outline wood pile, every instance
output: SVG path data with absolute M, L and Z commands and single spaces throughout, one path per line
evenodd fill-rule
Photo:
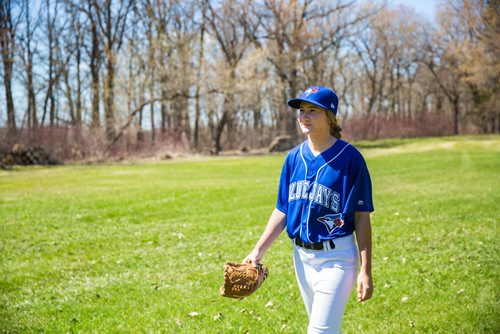
M 42 147 L 38 146 L 30 147 L 26 148 L 22 145 L 17 144 L 13 146 L 10 152 L 7 152 L 0 156 L 0 166 L 21 165 L 55 165 L 60 163 L 49 155 Z
M 284 152 L 292 149 L 295 145 L 295 143 L 291 137 L 287 135 L 281 135 L 283 136 L 278 136 L 273 139 L 269 147 L 269 152 Z

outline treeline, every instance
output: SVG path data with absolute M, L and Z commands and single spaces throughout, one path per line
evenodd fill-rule
M 196 1 L 166 0 L 1 0 L 0 12 L 1 82 L 5 89 L 0 101 L 1 137 L 4 148 L 15 143 L 50 145 L 63 156 L 77 158 L 95 154 L 168 146 L 197 151 L 210 150 L 216 154 L 225 149 L 253 148 L 268 145 L 274 136 L 286 134 L 297 138 L 296 120 L 285 102 L 309 85 L 318 84 L 334 88 L 340 99 L 339 117 L 347 135 L 354 139 L 468 133 L 500 133 L 499 87 L 500 7 L 496 1 L 464 0 L 445 0 L 438 8 L 435 22 L 420 16 L 410 8 L 390 6 L 372 2 L 314 0 L 200 0 Z

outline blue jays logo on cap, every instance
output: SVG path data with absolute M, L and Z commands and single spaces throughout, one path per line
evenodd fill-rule
M 308 96 L 312 93 L 316 93 L 320 90 L 319 89 L 318 87 L 312 87 L 310 88 L 309 88 L 301 95 L 306 97 Z
M 300 102 L 307 102 L 320 107 L 327 110 L 331 111 L 335 116 L 337 112 L 338 102 L 338 98 L 335 92 L 328 88 L 320 86 L 312 86 L 304 91 L 299 98 L 292 99 L 287 102 L 289 106 L 295 109 L 300 109 Z

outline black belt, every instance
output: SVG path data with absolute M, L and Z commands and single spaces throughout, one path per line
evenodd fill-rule
M 307 249 L 314 250 L 324 250 L 325 248 L 325 243 L 329 243 L 330 247 L 330 249 L 334 249 L 335 248 L 335 244 L 332 239 L 324 242 L 309 243 L 305 243 L 299 238 L 295 238 L 294 241 L 297 246 Z

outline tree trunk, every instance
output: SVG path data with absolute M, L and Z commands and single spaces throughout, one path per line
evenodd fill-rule
M 33 78 L 33 54 L 31 48 L 32 33 L 31 28 L 31 21 L 29 7 L 29 1 L 27 0 L 25 1 L 26 35 L 26 73 L 27 81 L 28 103 L 28 128 L 35 130 L 38 124 L 37 113 L 36 101 L 34 89 Z
M 4 82 L 6 98 L 7 108 L 7 119 L 8 133 L 12 135 L 16 133 L 16 128 L 15 113 L 12 92 L 12 88 L 11 84 L 12 80 L 12 61 L 4 59 Z
M 459 103 L 460 101 L 459 96 L 455 96 L 453 100 L 452 99 L 453 111 L 454 131 L 454 135 L 458 135 L 459 133 L 459 118 L 460 108 Z
M 115 125 L 114 97 L 114 79 L 115 73 L 114 54 L 109 54 L 107 61 L 106 86 L 105 93 L 105 116 L 106 134 L 108 139 L 113 139 L 115 135 L 114 127 Z M 113 53 L 112 50 L 107 49 L 109 53 Z
M 77 86 L 76 109 L 76 123 L 79 128 L 82 121 L 82 111 L 81 88 L 81 76 L 80 72 L 81 56 L 81 48 L 80 39 L 81 31 L 79 22 L 77 17 L 76 19 L 77 21 L 76 33 L 77 31 L 76 38 L 76 54 Z
M 4 79 L 3 77 L 6 99 L 8 135 L 14 135 L 16 132 L 16 126 L 14 105 L 12 93 L 12 74 L 14 59 L 15 28 L 12 18 L 13 3 L 9 0 L 0 3 L 0 45 L 2 57 L 4 73 Z
M 194 132 L 194 137 L 193 141 L 195 149 L 198 149 L 199 143 L 199 125 L 200 113 L 201 115 L 199 100 L 200 100 L 201 82 L 202 70 L 203 66 L 204 44 L 205 20 L 205 7 L 203 7 L 203 19 L 201 27 L 200 36 L 199 46 L 198 63 L 197 75 L 196 86 L 195 109 Z
M 69 70 L 67 66 L 67 64 L 64 64 L 62 69 L 63 73 L 64 81 L 66 87 L 65 92 L 66 98 L 68 102 L 70 118 L 71 118 L 71 123 L 72 125 L 76 125 L 76 118 L 74 104 L 71 88 L 71 86 L 69 80 Z
M 295 116 L 289 112 L 289 108 L 284 100 L 284 109 L 285 115 L 284 113 L 286 128 L 286 134 L 290 135 L 293 141 L 296 141 L 298 138 L 297 125 L 297 121 Z M 297 82 L 294 80 L 289 81 L 290 94 L 290 98 L 296 98 L 299 90 L 297 86 Z M 292 71 L 294 72 L 291 78 L 295 78 L 297 74 L 296 70 Z M 288 100 L 288 98 L 285 99 Z
M 100 115 L 99 111 L 100 89 L 99 81 L 100 77 L 99 72 L 100 55 L 99 44 L 99 39 L 97 27 L 97 23 L 93 17 L 89 17 L 91 25 L 92 45 L 90 57 L 91 84 L 92 94 L 91 121 L 92 127 L 95 129 L 100 127 Z M 94 14 L 91 8 L 91 3 L 89 0 L 89 13 Z
M 150 31 L 149 36 L 149 60 L 148 64 L 149 68 L 149 95 L 152 100 L 155 96 L 155 90 L 154 92 L 155 85 L 156 75 L 155 77 L 156 71 L 154 58 L 155 56 L 155 47 L 154 43 L 152 39 L 152 31 Z M 156 133 L 154 115 L 154 103 L 150 104 L 151 140 L 154 144 L 156 137 Z M 149 30 L 153 29 L 151 25 L 149 25 Z
M 228 113 L 227 109 L 224 109 L 223 114 L 215 129 L 214 138 L 213 136 L 214 144 L 214 155 L 218 155 L 222 149 L 221 141 L 222 133 L 227 122 L 228 114 Z
M 167 96 L 167 92 L 166 90 L 162 88 L 161 92 L 162 101 L 161 104 L 161 132 L 162 136 L 166 133 L 167 125 L 167 117 L 168 119 L 166 101 Z M 163 78 L 162 81 L 162 86 L 163 88 Z
M 154 103 L 151 103 L 150 106 L 150 111 L 151 131 L 151 139 L 152 143 L 154 143 L 156 139 L 156 133 L 154 115 Z M 154 98 L 154 73 L 153 71 L 150 85 L 150 98 Z

